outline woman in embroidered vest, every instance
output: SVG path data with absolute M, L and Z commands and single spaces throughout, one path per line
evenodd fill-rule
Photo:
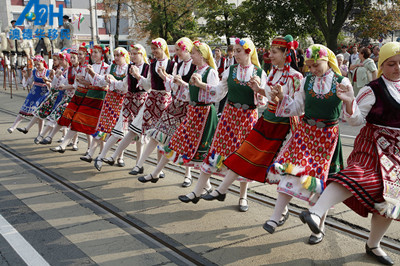
M 47 78 L 48 78 L 50 73 L 44 60 L 40 55 L 33 57 L 35 68 L 32 72 L 30 77 L 27 76 L 27 72 L 23 70 L 23 87 L 34 85 L 29 92 L 20 110 L 18 115 L 15 120 L 13 125 L 6 130 L 10 133 L 12 133 L 24 117 L 32 117 L 34 112 L 46 98 L 48 96 L 49 92 L 50 83 Z M 41 126 L 39 122 L 39 130 L 41 130 Z
M 251 80 L 260 79 L 262 84 L 267 80 L 264 71 L 260 68 L 255 47 L 253 43 L 250 39 L 236 39 L 235 50 L 236 61 L 240 64 L 231 66 L 228 70 L 224 72 L 222 79 L 217 85 L 213 85 L 202 82 L 196 75 L 193 84 L 205 91 L 203 102 L 208 103 L 219 101 L 228 93 L 228 103 L 226 106 L 219 122 L 210 147 L 208 153 L 201 166 L 201 174 L 193 192 L 186 195 L 178 196 L 181 201 L 187 203 L 189 202 L 196 203 L 200 200 L 200 196 L 211 189 L 209 181 L 211 174 L 225 175 L 226 169 L 222 162 L 231 154 L 238 149 L 245 138 L 252 129 L 258 118 L 257 107 L 265 102 L 266 98 L 260 94 L 254 92 L 248 85 Z M 241 198 L 246 198 L 247 190 L 247 179 L 242 178 L 241 187 Z
M 66 106 L 61 110 L 56 124 L 50 134 L 39 143 L 42 144 L 51 144 L 54 137 L 56 133 L 60 131 L 60 129 L 64 127 L 65 129 L 69 127 L 82 101 L 86 95 L 88 89 L 82 84 L 79 84 L 76 79 L 77 75 L 84 75 L 86 67 L 90 62 L 90 51 L 89 47 L 84 43 L 78 48 L 77 55 L 78 65 L 75 69 L 73 77 L 69 76 L 68 82 L 73 82 L 71 88 L 74 92 L 73 96 Z M 92 138 L 91 135 L 87 135 L 88 147 L 90 147 L 91 142 Z M 74 144 L 76 144 L 77 139 L 78 135 L 76 134 L 74 137 Z M 63 142 L 64 138 L 58 141 Z M 72 75 L 72 71 L 71 72 L 67 75 Z
M 60 103 L 51 113 L 46 119 L 47 121 L 47 125 L 51 130 L 50 134 L 43 139 L 39 144 L 51 144 L 54 136 L 58 131 L 63 127 L 57 124 L 57 122 L 62 116 L 66 108 L 73 97 L 75 92 L 74 86 L 76 74 L 79 68 L 78 51 L 79 50 L 73 49 L 70 52 L 70 60 L 71 66 L 67 68 L 67 72 L 63 75 L 57 73 L 55 77 L 57 83 L 56 85 L 60 91 L 64 91 L 63 96 Z M 77 143 L 77 135 L 74 140 L 74 143 L 72 148 L 74 151 L 78 150 Z M 84 64 L 85 58 L 83 57 L 82 61 Z M 41 134 L 43 137 L 45 134 L 43 131 Z M 46 132 L 46 129 L 42 130 Z
M 138 84 L 143 87 L 146 91 L 150 91 L 143 108 L 142 114 L 135 119 L 130 126 L 130 129 L 138 135 L 149 135 L 148 130 L 153 128 L 159 120 L 169 104 L 172 102 L 171 92 L 166 90 L 163 79 L 159 75 L 159 69 L 165 69 L 166 73 L 172 75 L 176 75 L 176 64 L 169 59 L 169 52 L 167 44 L 165 40 L 161 38 L 157 38 L 151 42 L 151 51 L 155 58 L 154 62 L 150 63 L 150 71 L 148 76 L 144 77 L 140 75 L 139 69 L 135 66 L 132 67 L 132 74 L 139 82 Z M 130 174 L 135 175 L 145 172 L 143 166 L 136 165 L 130 173 Z M 161 158 L 161 153 L 157 152 L 158 160 Z
M 123 108 L 119 121 L 112 131 L 113 139 L 121 140 L 117 148 L 111 157 L 105 158 L 107 145 L 104 148 L 102 152 L 99 156 L 102 161 L 110 165 L 114 165 L 116 159 L 122 157 L 124 151 L 132 141 L 136 141 L 136 160 L 139 161 L 142 149 L 142 142 L 137 134 L 130 130 L 129 131 L 129 126 L 139 115 L 139 113 L 145 102 L 148 96 L 148 93 L 138 83 L 137 79 L 132 75 L 133 71 L 133 66 L 137 67 L 141 76 L 147 77 L 150 69 L 148 62 L 146 51 L 143 46 L 139 44 L 136 44 L 131 46 L 131 50 L 130 52 L 133 63 L 129 65 L 129 75 L 122 81 L 114 80 L 110 79 L 110 86 L 114 86 L 122 90 L 127 89 L 128 91 L 124 99 Z M 98 169 L 102 166 L 101 162 L 97 161 Z M 122 166 L 121 161 L 117 160 L 117 165 Z M 141 123 L 143 117 L 141 117 L 138 123 Z
M 196 70 L 190 81 L 190 85 L 181 78 L 175 76 L 174 81 L 180 88 L 180 93 L 175 96 L 185 100 L 190 99 L 190 102 L 185 119 L 179 126 L 172 137 L 169 143 L 161 149 L 163 155 L 154 171 L 150 175 L 151 180 L 145 179 L 147 183 L 150 180 L 153 184 L 159 180 L 156 178 L 169 160 L 180 165 L 199 168 L 207 154 L 215 131 L 218 120 L 214 104 L 211 102 L 205 103 L 206 91 L 194 85 L 193 81 L 196 76 L 205 83 L 214 86 L 219 83 L 219 79 L 211 49 L 207 44 L 195 40 L 191 53 L 192 62 L 196 66 Z
M 324 189 L 326 180 L 329 174 L 337 173 L 343 166 L 343 159 L 339 135 L 338 119 L 341 112 L 342 101 L 336 94 L 338 84 L 352 86 L 347 78 L 343 78 L 340 73 L 335 56 L 332 51 L 324 46 L 316 44 L 309 47 L 306 51 L 306 64 L 312 74 L 303 79 L 299 91 L 295 93 L 293 98 L 283 94 L 281 87 L 275 87 L 272 91 L 272 99 L 276 98 L 279 103 L 276 112 L 277 117 L 288 117 L 305 114 L 298 128 L 292 135 L 275 160 L 276 162 L 270 171 L 277 174 L 274 178 L 274 182 L 278 182 L 278 195 L 273 214 L 263 227 L 267 231 L 272 234 L 280 222 L 290 200 L 294 197 L 307 201 L 311 204 L 315 202 Z M 323 233 L 317 235 L 313 234 L 309 239 L 309 244 L 316 244 L 322 241 Z
M 384 45 L 381 49 L 378 64 L 378 79 L 373 81 L 361 89 L 355 100 L 351 87 L 340 88 L 337 95 L 344 101 L 344 112 L 347 122 L 356 127 L 366 122 L 366 125 L 362 128 L 355 141 L 353 150 L 348 159 L 346 168 L 335 175 L 328 177 L 328 186 L 315 205 L 309 210 L 301 213 L 300 218 L 309 225 L 310 229 L 315 233 L 319 232 L 320 217 L 332 206 L 338 203 L 342 202 L 362 217 L 366 217 L 372 212 L 370 234 L 366 246 L 366 253 L 382 263 L 388 265 L 394 264 L 393 260 L 380 248 L 380 243 L 392 220 L 400 221 L 400 196 L 399 192 L 400 172 L 400 89 L 400 43 L 392 42 Z
M 52 151 L 57 152 L 64 153 L 66 147 L 73 137 L 79 132 L 84 133 L 88 135 L 92 135 L 96 133 L 96 129 L 103 103 L 108 87 L 106 81 L 98 77 L 100 76 L 109 74 L 110 69 L 109 65 L 104 62 L 104 58 L 108 52 L 108 48 L 101 44 L 93 46 L 91 57 L 94 65 L 89 65 L 85 67 L 85 72 L 78 73 L 76 77 L 76 82 L 87 89 L 83 91 L 83 97 L 79 103 L 73 103 L 78 106 L 73 106 L 74 109 L 67 108 L 60 120 L 64 118 L 65 112 L 69 111 L 66 117 L 67 123 L 70 122 L 70 129 L 61 144 L 55 148 L 51 148 Z M 80 159 L 91 162 L 92 155 L 101 141 L 95 141 L 93 140 L 87 155 Z
M 122 119 L 122 109 L 125 96 L 128 91 L 128 86 L 115 87 L 115 83 L 111 85 L 111 80 L 116 81 L 122 81 L 127 77 L 130 60 L 129 52 L 125 49 L 120 47 L 114 50 L 114 62 L 111 66 L 110 75 L 99 77 L 105 79 L 109 85 L 109 89 L 105 98 L 97 129 L 99 131 L 98 138 L 103 139 L 108 138 L 107 141 L 98 157 L 96 157 L 94 164 L 95 168 L 99 171 L 101 171 L 102 163 L 101 159 L 104 158 L 109 149 L 120 139 L 114 136 L 115 135 L 110 134 L 116 125 L 118 120 Z M 124 162 L 122 156 L 118 160 L 120 165 L 124 167 Z
M 43 140 L 43 135 L 48 133 L 49 128 L 43 128 L 44 122 L 47 117 L 58 104 L 61 100 L 63 96 L 63 91 L 60 91 L 57 85 L 58 81 L 58 78 L 56 74 L 65 73 L 68 68 L 70 64 L 70 55 L 66 52 L 61 52 L 56 54 L 53 58 L 54 62 L 57 62 L 50 75 L 52 76 L 51 85 L 51 90 L 49 94 L 39 107 L 35 110 L 33 114 L 34 116 L 28 125 L 24 129 L 18 128 L 16 129 L 26 134 L 35 123 L 39 123 L 41 132 L 40 130 L 37 136 L 34 140 L 34 144 L 39 144 L 39 142 Z
M 150 140 L 137 164 L 138 168 L 142 167 L 145 161 L 157 146 L 158 145 L 162 146 L 167 145 L 179 125 L 185 119 L 189 98 L 182 97 L 188 89 L 186 87 L 182 87 L 174 83 L 174 79 L 182 80 L 187 84 L 195 70 L 195 66 L 192 62 L 190 55 L 193 47 L 193 43 L 190 39 L 183 37 L 178 40 L 175 44 L 176 53 L 181 62 L 177 64 L 177 75 L 173 76 L 166 73 L 164 69 L 159 69 L 158 75 L 163 79 L 167 91 L 171 91 L 173 100 L 162 115 L 160 119 L 153 128 L 148 130 L 147 133 L 150 137 Z M 184 188 L 190 186 L 192 178 L 191 177 L 190 167 L 186 167 L 186 172 L 183 184 Z M 139 181 L 144 182 L 151 179 L 150 175 L 143 177 L 139 177 Z M 164 172 L 160 172 L 160 176 L 164 176 Z
M 229 170 L 220 186 L 210 194 L 203 197 L 206 200 L 215 200 L 224 201 L 229 187 L 239 176 L 245 177 L 263 183 L 267 182 L 273 184 L 276 182 L 267 177 L 268 170 L 278 152 L 283 145 L 284 141 L 290 137 L 290 128 L 295 129 L 298 122 L 296 117 L 292 119 L 285 117 L 275 117 L 276 104 L 269 98 L 268 105 L 262 116 L 258 120 L 256 124 L 239 149 L 227 158 L 223 163 Z M 269 93 L 276 86 L 281 86 L 284 94 L 292 98 L 295 92 L 299 90 L 300 84 L 303 77 L 297 68 L 296 59 L 294 51 L 298 45 L 291 35 L 283 37 L 278 37 L 273 40 L 271 45 L 270 58 L 273 65 L 273 71 L 271 71 L 265 84 L 264 90 L 256 83 L 252 84 L 255 92 L 263 93 L 265 89 L 267 98 L 269 97 Z M 248 206 L 246 200 L 241 200 L 239 207 L 239 211 L 248 211 Z M 283 217 L 288 217 L 288 210 L 285 210 Z M 282 218 L 280 222 L 282 226 L 286 219 Z

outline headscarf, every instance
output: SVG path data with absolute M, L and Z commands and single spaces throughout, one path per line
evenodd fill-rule
M 248 38 L 244 38 L 242 39 L 236 38 L 235 43 L 242 46 L 247 54 L 250 54 L 252 64 L 256 65 L 256 66 L 260 67 L 260 66 L 257 54 L 254 43 Z
M 151 44 L 155 45 L 157 48 L 161 48 L 164 52 L 166 54 L 167 58 L 171 58 L 170 57 L 168 46 L 166 42 L 163 38 L 157 38 L 153 40 L 152 40 Z
M 138 51 L 142 56 L 143 57 L 143 61 L 148 64 L 148 60 L 146 51 L 144 47 L 140 44 L 133 44 L 135 45 L 131 45 L 131 49 L 137 49 Z
M 328 48 L 322 45 L 318 44 L 313 44 L 307 49 L 305 54 L 306 56 L 306 61 L 308 60 L 312 60 L 315 62 L 318 60 L 323 60 L 328 62 L 330 68 L 336 73 L 340 75 L 341 75 L 341 72 L 338 66 L 337 60 L 335 54 Z
M 114 49 L 114 54 L 115 52 L 119 53 L 124 56 L 125 61 L 128 65 L 130 62 L 130 58 L 129 53 L 125 48 L 121 47 L 116 47 L 118 48 Z
M 193 42 L 193 46 L 203 57 L 206 61 L 208 65 L 214 69 L 217 69 L 213 56 L 211 49 L 206 43 L 201 43 L 201 42 L 197 40 Z
M 189 38 L 185 37 L 184 37 L 180 38 L 180 39 L 176 41 L 176 45 L 182 49 L 183 50 L 188 50 L 186 51 L 191 52 L 193 47 L 193 43 L 192 42 Z
M 37 55 L 31 58 L 33 59 L 31 60 L 35 61 L 42 62 L 45 68 L 48 69 L 48 67 L 44 59 L 41 55 Z
M 378 72 L 377 76 L 379 77 L 383 74 L 382 71 L 382 64 L 388 59 L 393 56 L 400 54 L 400 43 L 398 42 L 389 42 L 387 43 L 381 47 L 379 55 L 378 66 Z

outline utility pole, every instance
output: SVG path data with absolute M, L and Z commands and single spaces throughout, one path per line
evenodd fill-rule
M 96 4 L 94 0 L 89 0 L 89 5 L 90 17 L 90 21 L 91 37 L 91 41 L 94 42 L 95 38 L 95 24 L 96 26 L 95 19 L 96 19 L 93 14 L 93 6 Z

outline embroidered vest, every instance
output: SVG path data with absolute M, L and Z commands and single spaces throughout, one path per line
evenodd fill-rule
M 238 65 L 236 64 L 229 67 L 228 86 L 228 99 L 230 102 L 251 105 L 255 105 L 254 100 L 254 93 L 252 89 L 244 82 L 238 80 L 237 75 Z M 256 75 L 261 78 L 262 73 L 262 69 L 256 66 L 255 65 L 252 76 Z
M 75 78 L 76 73 L 75 73 L 73 65 L 72 67 L 71 65 L 68 69 L 68 84 L 70 84 L 70 85 L 74 84 Z
M 315 81 L 315 76 L 310 75 L 306 77 L 304 88 L 305 94 L 305 116 L 309 118 L 316 119 L 332 120 L 336 120 L 339 118 L 341 110 L 342 102 L 336 95 L 336 82 L 341 83 L 344 78 L 336 73 L 335 72 L 333 77 L 330 91 L 326 94 L 316 94 L 313 89 L 314 79 Z
M 112 64 L 110 70 L 110 74 L 114 76 L 115 79 L 119 81 L 123 80 L 126 76 L 126 73 L 124 73 L 121 75 L 116 74 L 117 65 L 116 64 Z
M 161 78 L 156 71 L 156 67 L 157 61 L 156 61 L 150 64 L 152 65 L 150 67 L 151 71 L 151 86 L 153 90 L 164 91 L 165 91 L 164 81 Z M 172 74 L 172 73 L 174 66 L 175 63 L 173 61 L 169 60 L 168 61 L 166 71 L 168 74 Z
M 376 100 L 374 105 L 373 105 L 366 118 L 366 121 L 373 124 L 390 127 L 396 128 L 400 128 L 400 105 L 390 94 L 382 77 L 381 77 L 369 83 L 367 86 L 370 86 L 374 93 Z
M 196 67 L 192 62 L 189 70 L 187 74 L 182 76 L 182 80 L 186 82 L 187 83 L 189 83 L 189 81 L 192 75 L 196 69 Z M 178 74 L 181 67 L 182 67 L 184 62 L 179 62 L 181 63 L 178 63 L 177 68 L 177 72 Z
M 199 92 L 200 88 L 193 85 L 189 85 L 189 89 L 190 99 L 191 102 L 199 102 L 198 97 L 199 99 Z M 207 78 L 209 73 L 211 69 L 212 68 L 208 66 L 208 67 L 205 71 L 202 77 L 202 82 L 207 83 Z
M 137 86 L 138 82 L 137 79 L 130 74 L 128 74 L 128 86 L 129 91 L 133 93 L 139 92 L 143 92 L 146 90 L 141 89 Z M 141 76 L 142 76 L 145 78 L 147 78 L 149 69 L 149 64 L 145 63 L 144 64 L 142 68 Z M 128 73 L 129 71 L 130 67 L 135 64 L 129 64 L 128 69 Z

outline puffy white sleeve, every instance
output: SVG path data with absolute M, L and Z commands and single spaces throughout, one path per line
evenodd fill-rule
M 223 74 L 221 81 L 219 81 L 218 74 L 217 70 L 211 69 L 208 75 L 207 80 L 207 86 L 205 90 L 200 90 L 199 95 L 199 100 L 200 102 L 211 103 L 218 102 L 222 100 L 224 98 L 228 91 L 228 82 L 227 82 L 229 74 L 229 71 L 225 71 Z M 211 82 L 208 81 L 210 80 Z M 216 83 L 214 82 L 217 81 Z
M 108 86 L 108 82 L 107 84 L 105 77 L 110 73 L 110 67 L 109 65 L 104 74 L 98 74 L 97 72 L 93 78 L 92 85 L 98 87 L 104 87 Z
M 352 115 L 349 115 L 346 111 L 345 105 L 343 108 L 344 115 L 346 120 L 349 124 L 353 126 L 357 126 L 361 125 L 365 123 L 365 119 L 372 107 L 375 103 L 376 99 L 374 94 L 372 90 L 369 86 L 364 86 L 366 87 L 361 88 L 356 98 L 352 103 L 352 107 L 353 113 Z
M 267 97 L 264 96 L 258 93 L 254 93 L 254 102 L 256 106 L 260 107 L 266 105 L 268 101 Z M 266 84 L 267 78 L 267 76 L 263 69 L 261 77 L 261 83 L 259 84 Z M 261 88 L 264 90 L 265 90 L 265 87 Z M 266 95 L 267 95 L 266 91 L 265 94 Z
M 34 78 L 33 80 L 33 72 L 31 76 L 27 78 L 24 76 L 22 81 L 23 87 L 27 87 L 30 86 L 28 87 L 32 86 Z
M 138 82 L 138 86 L 141 86 L 145 91 L 150 92 L 151 88 L 151 70 L 149 67 L 147 78 L 146 78 L 142 76 L 141 77 L 139 81 Z
M 303 114 L 304 113 L 305 95 L 304 87 L 306 79 L 302 79 L 301 82 L 299 89 L 294 94 L 293 98 L 288 95 L 284 95 L 283 99 L 282 100 L 278 105 L 276 112 L 276 116 L 279 117 L 286 117 L 299 116 Z

